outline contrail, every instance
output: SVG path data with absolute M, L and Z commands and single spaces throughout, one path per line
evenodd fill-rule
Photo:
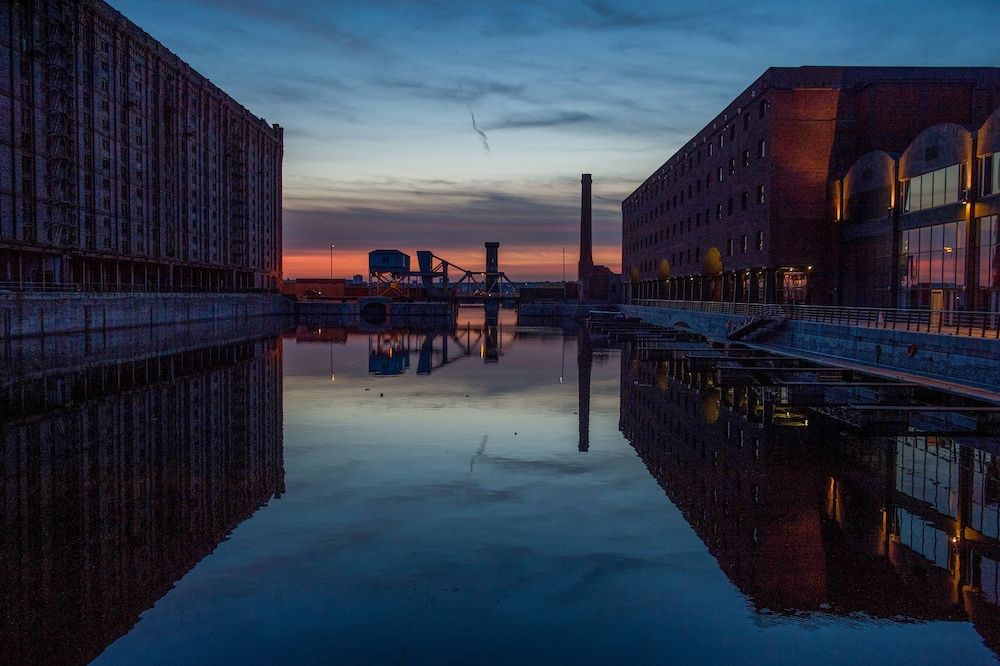
M 486 133 L 479 129 L 476 123 L 475 117 L 471 107 L 467 105 L 471 115 L 473 129 L 477 132 L 480 138 L 485 152 L 489 154 L 490 150 Z
M 474 464 L 476 459 L 484 453 L 487 443 L 488 435 L 484 435 L 484 436 L 474 456 L 470 459 L 470 463 L 469 474 L 473 471 Z

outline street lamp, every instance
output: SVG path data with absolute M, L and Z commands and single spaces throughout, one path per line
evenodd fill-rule
M 332 244 L 330 246 L 330 278 L 332 281 L 333 277 L 333 251 L 336 245 Z

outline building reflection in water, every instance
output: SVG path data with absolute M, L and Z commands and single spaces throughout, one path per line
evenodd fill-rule
M 9 355 L 0 377 L 0 468 L 2 472 L 0 558 L 2 562 L 0 652 L 7 663 L 87 663 L 128 630 L 172 585 L 220 543 L 233 528 L 284 489 L 282 446 L 282 340 L 271 332 L 249 339 L 214 336 L 214 342 L 163 353 L 161 341 L 143 333 L 101 353 L 99 361 L 88 362 L 84 348 L 93 349 L 92 340 L 60 339 L 58 355 L 32 360 L 29 353 Z M 187 327 L 177 337 L 212 340 L 214 332 Z
M 993 651 L 1000 650 L 1000 445 L 995 439 L 958 435 L 942 436 L 916 430 L 886 435 L 866 433 L 819 410 L 788 408 L 779 391 L 763 387 L 716 387 L 713 373 L 689 373 L 680 360 L 642 360 L 628 349 L 622 354 L 620 428 L 648 469 L 712 553 L 727 576 L 761 611 L 790 615 L 817 612 L 912 621 L 941 620 L 971 621 Z M 581 415 L 585 403 L 581 379 Z

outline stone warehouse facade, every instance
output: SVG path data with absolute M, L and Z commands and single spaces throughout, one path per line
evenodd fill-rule
M 118 12 L 100 0 L 12 0 L 0 4 L 0 288 L 27 290 L 237 291 L 276 290 L 281 280 L 281 185 L 283 129 L 258 118 Z
M 853 237 L 845 225 L 839 183 L 861 157 L 874 150 L 900 156 L 927 129 L 945 123 L 979 128 L 1000 105 L 1000 68 L 918 68 L 802 67 L 769 69 L 623 201 L 623 259 L 630 296 L 732 301 L 862 305 L 869 302 L 858 298 L 858 278 L 842 265 L 842 256 L 851 256 Z M 875 263 L 886 266 L 886 302 L 895 302 L 888 283 L 900 253 L 889 242 Z M 903 205 L 892 189 L 883 210 Z

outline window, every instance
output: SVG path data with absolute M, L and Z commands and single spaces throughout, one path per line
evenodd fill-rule
M 955 164 L 947 167 L 913 177 L 903 183 L 904 212 L 911 212 L 951 204 L 958 202 L 965 179 L 964 174 L 964 164 Z
M 748 252 L 748 235 L 744 234 L 741 239 L 741 245 L 742 253 L 745 254 Z
M 750 150 L 748 149 L 744 149 L 743 152 L 743 166 L 746 166 L 745 167 L 750 165 Z
M 735 159 L 730 159 L 728 163 L 728 166 L 729 174 L 734 174 L 735 172 Z
M 756 231 L 756 245 L 758 251 L 763 251 L 764 247 L 764 231 Z
M 766 151 L 766 144 L 764 139 L 758 140 L 757 149 L 757 158 L 761 158 L 765 157 Z
M 757 204 L 763 204 L 765 199 L 765 194 L 764 185 L 762 184 L 757 186 Z
M 734 201 L 732 197 L 730 197 L 728 201 L 728 205 L 727 210 L 728 215 L 732 215 L 734 211 Z
M 708 155 L 709 157 L 713 156 L 714 152 L 714 142 L 710 142 L 708 145 Z
M 965 244 L 966 223 L 964 220 L 900 231 L 900 288 L 913 293 L 904 294 L 904 305 L 908 306 L 929 304 L 930 289 L 947 289 L 965 286 L 966 249 Z M 980 234 L 984 229 L 980 218 Z M 985 268 L 991 270 L 988 262 Z M 984 267 L 980 262 L 981 272 Z
M 759 117 L 762 118 L 766 115 L 767 104 L 766 100 L 762 99 L 759 104 Z
M 727 256 L 731 257 L 734 255 L 735 245 L 735 240 L 732 238 L 728 239 Z
M 994 194 L 1000 193 L 1000 151 L 989 155 L 984 156 L 981 161 L 981 181 L 982 188 L 981 192 L 984 196 Z
M 717 170 L 717 178 L 718 182 L 723 182 L 724 178 L 724 171 L 723 167 L 719 166 Z
M 745 210 L 748 208 L 749 198 L 749 194 L 747 191 L 743 191 L 741 195 L 741 210 Z
M 743 127 L 744 131 L 749 129 L 750 121 L 750 117 L 748 113 L 745 113 L 743 117 Z
M 722 219 L 723 215 L 723 207 L 722 203 L 718 203 L 716 207 L 716 218 L 720 220 Z

